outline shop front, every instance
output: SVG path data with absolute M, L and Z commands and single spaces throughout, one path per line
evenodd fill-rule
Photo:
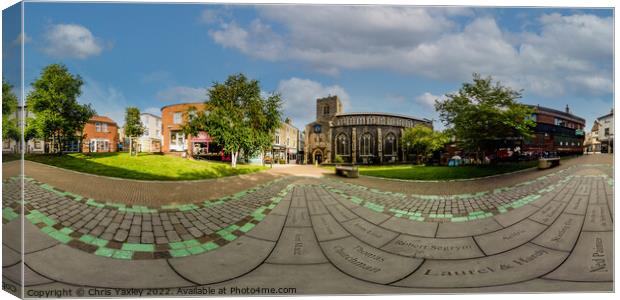
M 222 161 L 230 161 L 230 155 L 224 153 L 223 147 L 213 142 L 212 136 L 209 136 L 207 132 L 202 131 L 196 136 L 191 138 L 192 154 L 195 159 L 202 159 Z

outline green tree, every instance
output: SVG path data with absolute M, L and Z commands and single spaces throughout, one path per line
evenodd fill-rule
M 77 138 L 81 145 L 83 137 L 83 129 L 88 120 L 96 113 L 90 104 L 79 104 L 77 99 L 81 94 L 81 88 L 83 81 L 79 75 L 72 75 L 64 65 L 52 64 L 43 68 L 40 77 L 32 83 L 33 90 L 27 95 L 27 105 L 29 110 L 36 114 L 36 118 L 32 121 L 33 127 L 31 130 L 44 140 L 46 144 L 50 143 L 51 147 L 51 152 L 57 152 L 62 154 L 64 142 Z
M 228 77 L 224 83 L 214 83 L 208 92 L 209 99 L 206 103 L 206 111 L 192 113 L 192 118 L 182 127 L 185 134 L 195 135 L 200 131 L 207 131 L 215 143 L 222 145 L 225 152 L 231 154 L 231 166 L 236 167 L 237 160 L 241 152 L 248 156 L 253 155 L 260 151 L 265 151 L 271 144 L 276 129 L 280 126 L 281 114 L 281 99 L 279 94 L 272 94 L 265 98 L 261 96 L 261 89 L 258 81 L 248 79 L 244 74 L 236 74 Z
M 528 106 L 518 103 L 517 99 L 521 98 L 521 92 L 502 85 L 499 81 L 494 83 L 491 77 L 482 78 L 479 74 L 473 74 L 473 83 L 464 83 L 457 93 L 446 94 L 446 100 L 435 100 L 435 108 L 439 112 L 441 121 L 447 126 L 449 132 L 455 136 L 459 145 L 465 150 L 476 153 L 480 159 L 485 153 L 495 150 L 497 143 L 508 138 L 531 138 L 536 123 L 530 118 L 534 110 Z
M 12 139 L 16 141 L 20 141 L 20 133 L 17 122 L 17 118 L 11 116 L 18 110 L 18 100 L 17 96 L 13 93 L 11 85 L 3 80 L 2 83 L 2 139 Z
M 126 136 L 128 136 L 130 143 L 129 148 L 130 156 L 137 155 L 137 151 L 136 146 L 135 139 L 143 134 L 145 129 L 141 121 L 140 116 L 140 110 L 136 107 L 127 107 L 126 109 L 124 131 Z
M 407 128 L 405 129 L 401 138 L 401 144 L 409 151 L 416 153 L 416 163 L 426 163 L 435 151 L 442 149 L 447 142 L 449 142 L 449 137 L 444 133 L 435 131 L 431 128 L 427 126 L 419 124 L 411 128 Z

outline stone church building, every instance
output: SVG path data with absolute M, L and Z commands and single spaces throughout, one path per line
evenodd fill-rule
M 316 100 L 316 120 L 305 127 L 305 141 L 304 152 L 306 156 L 306 162 L 310 164 L 319 163 L 334 163 L 336 156 L 341 157 L 345 163 L 364 164 L 377 164 L 406 162 L 406 151 L 400 141 L 404 129 L 421 124 L 432 127 L 432 122 L 427 119 L 420 119 L 413 117 L 387 113 L 344 113 L 341 103 L 337 96 L 330 96 Z

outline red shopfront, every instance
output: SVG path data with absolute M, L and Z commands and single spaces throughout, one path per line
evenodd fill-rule
M 212 136 L 209 136 L 207 132 L 202 131 L 196 136 L 191 138 L 192 152 L 194 158 L 198 159 L 202 159 L 222 161 L 230 161 L 230 155 L 224 153 L 223 147 L 213 142 Z

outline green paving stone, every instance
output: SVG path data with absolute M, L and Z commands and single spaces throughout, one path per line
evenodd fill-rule
M 229 233 L 222 235 L 220 234 L 221 237 L 229 241 L 232 241 L 236 239 L 237 238 L 234 234 Z
M 103 239 L 96 238 L 90 242 L 92 244 L 101 247 L 106 246 L 108 243 L 108 241 Z
M 187 240 L 182 243 L 184 243 L 186 247 L 190 247 L 199 246 L 200 244 L 201 243 L 194 239 L 190 240 Z
M 78 239 L 81 241 L 86 243 L 90 243 L 95 240 L 95 237 L 87 234 L 82 236 Z
M 55 229 L 54 228 L 47 226 L 49 227 L 45 227 L 41 228 L 41 231 L 47 234 L 49 234 L 55 231 Z
M 247 232 L 256 226 L 254 225 L 256 224 L 251 223 L 247 223 L 245 224 L 238 229 L 243 232 Z
M 67 235 L 71 234 L 73 231 L 72 229 L 65 227 L 63 228 L 59 231 Z
M 65 234 L 59 231 L 53 231 L 48 234 L 51 236 L 51 237 L 65 244 L 72 240 L 72 238 Z
M 116 250 L 112 256 L 113 258 L 130 260 L 133 256 L 133 252 L 132 251 L 122 250 Z
M 134 251 L 147 252 L 153 252 L 154 250 L 154 245 L 152 244 L 146 244 L 130 243 L 126 243 L 122 245 L 122 250 Z
M 196 246 L 186 249 L 192 254 L 199 254 L 204 252 L 207 251 L 207 250 L 200 246 Z
M 172 257 L 182 257 L 191 255 L 192 254 L 188 251 L 184 249 L 173 249 L 168 251 Z
M 182 249 L 186 248 L 186 246 L 184 242 L 171 242 L 173 243 L 169 243 L 170 248 L 174 250 Z
M 107 257 L 111 257 L 114 253 L 114 250 L 112 249 L 101 247 L 95 251 L 95 254 L 101 256 Z

